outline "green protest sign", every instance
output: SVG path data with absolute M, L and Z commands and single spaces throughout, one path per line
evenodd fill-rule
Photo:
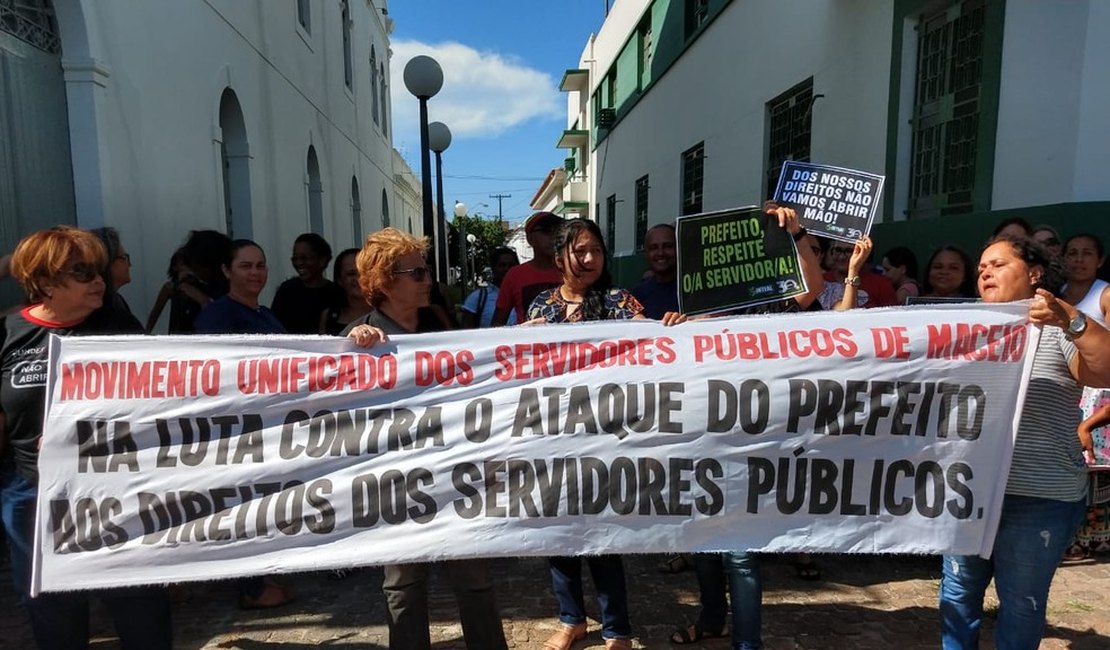
M 681 311 L 688 314 L 710 313 L 771 302 L 799 295 L 807 290 L 799 265 L 796 248 L 791 236 L 779 226 L 774 217 L 765 213 L 757 206 L 682 217 L 677 221 L 679 305 Z

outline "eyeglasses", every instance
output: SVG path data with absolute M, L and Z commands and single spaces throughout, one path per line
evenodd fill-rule
M 430 269 L 426 266 L 421 266 L 408 269 L 400 269 L 392 271 L 394 275 L 410 275 L 413 280 L 420 283 L 430 276 Z
M 130 266 L 131 262 L 131 256 L 127 253 L 122 253 L 124 254 L 117 255 L 115 259 L 116 261 L 121 260 L 126 261 Z
M 837 256 L 849 256 L 852 252 L 853 249 L 849 248 L 837 247 L 833 247 L 831 250 L 832 255 Z
M 99 274 L 95 266 L 81 262 L 73 265 L 62 272 L 80 283 L 89 283 L 99 276 Z

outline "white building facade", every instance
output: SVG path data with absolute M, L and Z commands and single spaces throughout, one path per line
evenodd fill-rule
M 0 15 L 0 55 L 24 85 L 0 91 L 9 129 L 51 134 L 68 130 L 65 160 L 53 167 L 71 169 L 71 184 L 57 179 L 63 195 L 49 212 L 40 213 L 42 189 L 27 179 L 41 177 L 43 166 L 17 177 L 39 200 L 0 207 L 0 243 L 9 248 L 25 232 L 62 221 L 85 227 L 116 226 L 134 261 L 133 284 L 122 291 L 141 318 L 162 282 L 169 257 L 191 229 L 213 229 L 257 241 L 270 256 L 271 290 L 293 271 L 286 260 L 296 235 L 311 231 L 323 235 L 336 250 L 361 244 L 366 234 L 391 222 L 407 229 L 410 197 L 399 189 L 390 129 L 389 35 L 392 28 L 386 0 L 29 0 Z M 39 92 L 34 101 L 67 117 L 65 123 L 41 124 L 24 115 L 29 101 L 21 89 L 49 86 L 53 80 L 26 67 L 32 50 L 43 68 L 58 67 L 58 93 Z M 42 48 L 35 38 L 56 29 L 56 47 Z M 10 138 L 2 148 L 17 155 L 29 145 Z
M 645 229 L 681 215 L 760 203 L 772 193 L 783 160 L 807 160 L 887 175 L 881 226 L 875 229 L 878 251 L 900 243 L 917 248 L 919 257 L 949 240 L 975 251 L 997 221 L 1010 215 L 1057 226 L 1063 233 L 1092 230 L 1110 240 L 1110 122 L 1105 113 L 1110 86 L 1110 6 L 1098 0 L 894 0 L 618 0 L 561 85 L 568 94 L 568 120 L 557 146 L 568 150 L 566 173 L 586 181 L 574 198 L 567 182 L 560 189 L 565 202 L 584 206 L 605 232 L 623 281 L 639 276 Z

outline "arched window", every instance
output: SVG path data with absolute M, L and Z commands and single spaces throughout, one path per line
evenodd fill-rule
M 311 232 L 323 235 L 324 228 L 322 210 L 322 201 L 323 187 L 318 159 L 314 146 L 309 145 L 306 165 L 307 169 L 307 179 L 309 228 Z
M 298 24 L 308 33 L 311 33 L 311 12 L 309 0 L 297 0 L 296 4 Z
M 371 77 L 372 113 L 373 120 L 375 124 L 380 124 L 379 119 L 379 103 L 378 86 L 374 81 L 375 72 L 377 69 L 377 61 L 375 47 L 372 44 L 371 49 L 370 63 Z
M 388 227 L 390 224 L 389 207 L 387 193 L 384 188 L 382 191 L 382 204 L 381 215 L 383 227 Z
M 61 50 L 60 36 L 51 0 L 20 0 L 20 2 L 0 2 L 0 30 L 9 34 L 39 49 L 57 55 Z
M 344 72 L 344 81 L 348 89 L 353 89 L 353 84 L 352 43 L 351 36 L 351 28 L 352 24 L 349 6 L 349 0 L 341 0 L 341 20 Z
M 243 112 L 234 91 L 226 87 L 221 97 L 219 113 L 219 124 L 221 131 L 221 153 L 226 233 L 233 238 L 253 238 L 253 231 L 251 209 L 250 156 Z
M 387 117 L 387 107 L 389 104 L 389 96 L 387 92 L 386 76 L 384 62 L 380 69 L 380 94 L 382 99 L 381 114 L 381 124 L 383 133 L 388 134 L 389 132 Z
M 351 185 L 351 204 L 353 240 L 357 246 L 362 243 L 365 234 L 362 223 L 362 211 L 359 188 L 357 177 L 352 176 Z

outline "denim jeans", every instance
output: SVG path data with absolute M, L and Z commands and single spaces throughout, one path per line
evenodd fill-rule
M 598 601 L 601 612 L 602 629 L 601 634 L 605 639 L 630 637 L 631 631 L 628 613 L 626 588 L 623 564 L 619 556 L 606 555 L 602 556 L 589 556 L 585 558 L 598 594 Z M 549 559 L 553 592 L 559 603 L 561 623 L 575 625 L 586 622 L 582 577 L 582 559 L 577 557 L 554 557 Z
M 698 553 L 693 556 L 693 563 L 698 583 L 701 608 L 696 625 L 697 629 L 710 633 L 717 633 L 725 628 L 728 604 L 726 593 L 723 557 L 721 553 Z
M 751 552 L 732 551 L 723 555 L 724 568 L 729 582 L 732 622 L 731 642 L 733 650 L 757 650 L 762 647 L 761 631 L 762 583 L 759 554 Z
M 1043 634 L 1049 590 L 1056 569 L 1086 512 L 1085 500 L 1071 503 L 1039 498 L 1006 495 L 1004 500 L 1000 522 L 991 558 L 983 559 L 977 556 L 945 556 L 940 589 L 940 609 L 943 649 L 948 650 L 970 650 L 978 648 L 985 591 L 993 576 L 1000 603 L 995 634 L 995 645 L 1001 650 L 1037 649 Z
M 87 650 L 89 635 L 89 592 L 65 592 L 43 593 L 34 598 L 30 598 L 30 587 L 37 488 L 10 469 L 0 469 L 0 515 L 8 535 L 14 585 L 17 593 L 30 614 L 32 630 L 37 645 L 44 650 Z M 172 646 L 171 607 L 165 589 L 156 587 L 137 587 L 96 592 L 108 606 L 123 650 L 170 650 Z
M 507 646 L 493 591 L 488 562 L 484 560 L 458 560 L 439 563 L 446 569 L 459 609 L 465 644 L 469 650 L 506 650 Z M 431 650 L 427 585 L 427 573 L 432 564 L 426 563 L 384 566 L 383 591 L 386 597 L 389 634 L 389 649 L 394 650 Z

